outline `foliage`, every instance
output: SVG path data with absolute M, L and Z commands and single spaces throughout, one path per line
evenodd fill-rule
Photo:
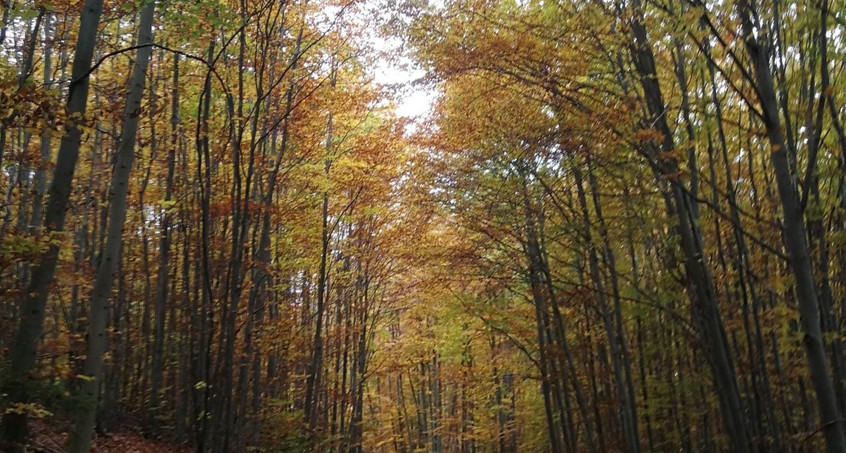
M 66 113 L 80 2 L 4 2 L 0 34 L 0 347 L 9 358 L 25 325 L 31 283 L 48 294 L 33 371 L 10 383 L 8 359 L 0 367 L 4 390 L 20 383 L 25 399 L 4 392 L 0 408 L 49 423 L 71 418 L 86 404 L 97 404 L 98 434 L 129 426 L 149 436 L 205 451 L 469 452 L 758 451 L 842 451 L 843 428 L 830 415 L 846 413 L 842 320 L 846 289 L 846 153 L 842 0 L 761 3 L 513 0 L 379 1 L 172 1 L 157 4 L 154 42 L 135 145 L 119 264 L 108 299 L 103 376 L 83 373 L 89 320 L 96 273 L 105 264 L 111 193 L 138 13 L 147 2 L 108 2 L 99 28 L 86 117 Z M 400 43 L 394 51 L 426 73 L 417 83 L 437 92 L 426 118 L 400 119 L 393 108 L 401 95 L 373 80 L 385 63 L 376 39 Z M 78 120 L 83 134 L 62 231 L 45 223 L 61 140 Z M 56 272 L 44 282 L 33 277 L 58 247 Z M 84 401 L 78 388 L 85 379 L 97 383 L 97 401 Z

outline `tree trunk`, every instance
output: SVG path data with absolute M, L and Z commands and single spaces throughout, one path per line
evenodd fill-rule
M 161 220 L 161 231 L 159 264 L 156 291 L 153 348 L 151 375 L 151 386 L 148 407 L 147 422 L 148 428 L 153 428 L 156 424 L 155 418 L 159 412 L 159 402 L 162 378 L 165 318 L 165 313 L 168 297 L 169 263 L 171 242 L 170 233 L 171 216 L 169 212 L 172 195 L 176 155 L 179 100 L 179 54 L 173 54 L 173 63 L 171 101 L 171 133 L 170 148 L 167 154 L 167 170 L 164 199 L 165 203 Z
M 790 165 L 789 154 L 796 151 L 788 149 L 781 126 L 773 77 L 769 62 L 767 35 L 763 29 L 755 29 L 751 17 L 756 15 L 751 4 L 741 0 L 738 7 L 741 18 L 746 48 L 751 60 L 757 85 L 762 117 L 770 147 L 770 155 L 783 212 L 783 234 L 788 253 L 789 265 L 794 278 L 795 290 L 800 312 L 803 337 L 812 383 L 816 396 L 828 453 L 846 453 L 846 441 L 833 383 L 829 371 L 820 320 L 818 295 L 807 243 L 804 215 Z
M 90 450 L 91 434 L 94 427 L 98 398 L 98 392 L 102 375 L 103 354 L 105 350 L 107 335 L 106 327 L 114 275 L 119 271 L 123 228 L 126 215 L 130 173 L 134 156 L 134 151 L 147 68 L 152 50 L 152 46 L 144 46 L 137 49 L 124 111 L 124 121 L 121 132 L 110 189 L 111 198 L 110 203 L 108 234 L 91 295 L 89 313 L 88 348 L 84 368 L 85 377 L 79 387 L 85 405 L 77 415 L 71 436 L 69 453 L 86 453 Z M 156 2 L 151 1 L 142 10 L 138 31 L 137 45 L 152 43 L 152 28 Z
M 81 123 L 86 111 L 89 86 L 89 71 L 93 57 L 98 27 L 102 10 L 103 0 L 85 0 L 82 10 L 66 109 L 70 119 L 60 145 L 49 195 L 49 199 L 45 214 L 45 226 L 47 234 L 60 233 L 64 230 L 65 218 L 82 137 Z M 10 354 L 10 368 L 6 392 L 10 402 L 27 404 L 30 398 L 29 383 L 36 360 L 36 348 L 42 331 L 49 286 L 53 279 L 59 257 L 60 246 L 54 243 L 49 248 L 39 264 L 34 268 L 23 300 L 21 318 Z M 27 430 L 27 419 L 25 415 L 10 412 L 3 416 L 3 442 L 8 451 L 16 452 L 24 450 Z
M 672 214 L 677 217 L 678 225 L 675 229 L 680 239 L 685 259 L 684 265 L 689 287 L 691 301 L 701 332 L 702 344 L 707 355 L 716 391 L 719 397 L 724 427 L 730 439 L 733 450 L 739 453 L 750 452 L 750 441 L 740 393 L 737 386 L 736 375 L 722 320 L 715 288 L 709 267 L 702 251 L 702 236 L 695 208 L 696 201 L 678 179 L 678 165 L 674 157 L 659 157 L 656 150 L 651 150 L 648 157 L 662 176 L 669 181 L 671 198 L 673 202 Z M 643 22 L 640 2 L 636 0 L 633 4 L 634 12 L 630 25 L 634 36 L 631 52 L 643 91 L 649 116 L 648 120 L 661 135 L 660 151 L 665 156 L 672 156 L 676 150 L 672 132 L 667 121 L 666 108 L 658 80 L 654 58 Z

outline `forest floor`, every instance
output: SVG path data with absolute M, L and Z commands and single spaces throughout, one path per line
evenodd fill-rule
M 126 426 L 104 436 L 95 435 L 92 445 L 91 453 L 188 453 L 193 450 L 189 446 L 173 444 L 163 440 L 146 439 L 141 433 L 132 430 L 133 426 Z M 70 424 L 49 424 L 40 420 L 32 421 L 30 426 L 31 434 L 29 445 L 32 452 L 57 453 L 66 451 L 67 440 L 70 432 Z

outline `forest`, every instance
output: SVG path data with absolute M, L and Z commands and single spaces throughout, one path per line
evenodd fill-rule
M 846 0 L 1 0 L 0 47 L 0 450 L 11 453 L 40 452 L 590 453 L 737 453 L 846 452 Z

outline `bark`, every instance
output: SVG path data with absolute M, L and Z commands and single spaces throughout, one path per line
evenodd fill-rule
M 836 394 L 828 366 L 821 326 L 817 289 L 808 248 L 804 215 L 790 163 L 790 155 L 795 153 L 795 149 L 789 149 L 782 129 L 772 71 L 769 63 L 768 36 L 766 32 L 753 26 L 752 17 L 756 15 L 752 6 L 744 0 L 737 5 L 741 18 L 746 49 L 752 63 L 761 110 L 761 114 L 770 146 L 770 160 L 773 168 L 783 215 L 783 235 L 788 254 L 789 266 L 794 278 L 795 291 L 801 317 L 801 325 L 812 385 L 815 392 L 828 453 L 846 453 L 846 439 L 838 407 Z
M 702 235 L 695 206 L 697 202 L 683 186 L 679 178 L 678 164 L 672 156 L 676 149 L 672 133 L 667 120 L 667 108 L 661 92 L 652 51 L 642 19 L 641 3 L 637 0 L 634 4 L 634 13 L 630 24 L 634 39 L 631 52 L 643 91 L 649 117 L 648 121 L 662 136 L 659 147 L 663 156 L 659 156 L 657 150 L 648 151 L 648 157 L 656 167 L 662 178 L 669 181 L 669 194 L 673 203 L 671 213 L 676 217 L 678 224 L 675 230 L 679 237 L 684 255 L 684 266 L 689 288 L 691 302 L 701 331 L 701 340 L 707 356 L 716 392 L 719 396 L 724 428 L 729 437 L 733 450 L 739 453 L 750 452 L 750 440 L 733 362 L 723 324 L 711 271 L 703 253 Z
M 159 411 L 160 390 L 162 378 L 164 342 L 165 313 L 168 297 L 169 265 L 171 242 L 171 214 L 167 211 L 171 208 L 168 203 L 172 199 L 177 141 L 179 98 L 179 55 L 173 54 L 173 61 L 171 100 L 171 136 L 170 145 L 167 155 L 167 170 L 164 199 L 166 203 L 161 220 L 161 237 L 159 247 L 160 253 L 156 292 L 154 332 L 151 377 L 151 381 L 147 421 L 149 427 L 155 426 L 155 418 Z
M 41 134 L 40 152 L 41 160 L 36 171 L 33 186 L 34 196 L 33 201 L 32 214 L 30 224 L 30 233 L 41 226 L 43 217 L 44 201 L 44 197 L 47 187 L 47 181 L 45 167 L 50 160 L 51 144 L 51 135 L 47 129 Z M 52 50 L 51 27 L 52 14 L 47 14 L 44 19 L 44 26 L 43 75 L 43 82 L 45 86 L 49 86 L 52 81 Z
M 306 390 L 304 406 L 305 410 L 305 419 L 309 429 L 309 435 L 313 446 L 316 440 L 314 436 L 317 425 L 318 400 L 317 396 L 320 390 L 320 373 L 322 368 L 323 354 L 323 321 L 326 301 L 327 263 L 330 242 L 329 219 L 329 193 L 327 188 L 323 193 L 322 208 L 321 249 L 317 288 L 317 306 L 314 314 L 315 324 L 313 339 L 313 349 L 306 379 Z M 325 143 L 326 153 L 324 173 L 327 183 L 331 162 L 333 131 L 332 115 L 330 111 L 327 127 L 326 144 Z M 333 73 L 330 77 L 332 87 L 336 82 L 334 68 Z
M 67 124 L 65 133 L 62 138 L 50 189 L 48 203 L 45 213 L 46 234 L 60 234 L 64 229 L 65 218 L 82 137 L 81 122 L 86 110 L 89 86 L 89 70 L 93 57 L 98 26 L 102 10 L 103 0 L 86 0 L 83 4 L 66 109 L 71 119 Z M 55 244 L 50 246 L 40 262 L 32 271 L 30 281 L 23 300 L 21 318 L 9 357 L 10 369 L 6 392 L 10 402 L 29 403 L 29 383 L 36 360 L 36 347 L 42 331 L 49 286 L 53 279 L 61 248 Z M 22 414 L 6 413 L 3 418 L 3 442 L 8 451 L 23 451 L 27 429 L 27 417 Z
M 588 207 L 581 170 L 576 166 L 573 171 L 576 183 L 576 188 L 584 222 L 584 229 L 583 236 L 585 244 L 591 278 L 594 282 L 595 292 L 609 347 L 615 387 L 621 408 L 623 436 L 627 452 L 636 453 L 641 450 L 638 432 L 634 396 L 626 382 L 631 380 L 624 377 L 624 373 L 628 375 L 627 353 L 623 351 L 626 347 L 622 335 L 621 317 L 619 303 L 619 295 L 616 289 L 616 285 L 613 293 L 617 296 L 614 319 L 608 305 L 606 292 L 603 280 L 600 274 L 597 246 L 593 242 L 591 231 L 592 223 Z M 603 226 L 600 235 L 607 241 L 607 233 Z M 610 247 L 605 245 L 606 253 Z M 599 196 L 594 192 L 594 198 Z M 600 206 L 596 202 L 595 207 Z
M 537 339 L 539 351 L 539 361 L 541 376 L 541 391 L 543 396 L 546 421 L 551 453 L 559 453 L 563 451 L 562 441 L 555 415 L 555 406 L 553 393 L 552 380 L 556 378 L 551 371 L 551 354 L 549 354 L 550 337 L 549 332 L 550 328 L 547 289 L 544 280 L 534 216 L 528 197 L 528 193 L 524 180 L 523 184 L 524 226 L 525 236 L 524 251 L 528 260 L 528 266 L 527 273 L 535 310 Z M 522 170 L 524 176 L 526 171 Z
M 127 208 L 127 196 L 143 95 L 147 68 L 152 50 L 152 46 L 144 46 L 137 49 L 124 110 L 122 126 L 110 188 L 110 205 L 107 238 L 90 299 L 89 311 L 88 348 L 84 368 L 84 378 L 79 387 L 85 406 L 78 414 L 72 431 L 69 452 L 74 453 L 86 453 L 90 450 L 91 436 L 95 423 L 100 382 L 102 378 L 103 357 L 107 341 L 107 321 L 110 305 L 112 284 L 115 274 L 119 271 L 123 229 Z M 156 2 L 152 1 L 143 7 L 138 28 L 137 44 L 152 43 L 152 29 Z

